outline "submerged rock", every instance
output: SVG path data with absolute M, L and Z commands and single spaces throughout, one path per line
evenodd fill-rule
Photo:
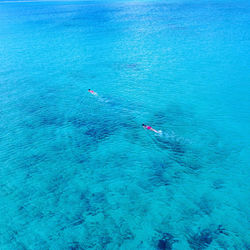
M 158 245 L 157 246 L 159 250 L 171 250 L 172 248 L 172 246 L 176 241 L 172 235 L 168 233 L 164 233 L 162 239 L 161 238 L 158 242 Z
M 81 243 L 77 242 L 71 242 L 69 246 L 68 247 L 69 250 L 83 250 L 84 249 L 81 245 Z
M 191 248 L 196 250 L 200 250 L 205 248 L 209 246 L 213 240 L 213 237 L 214 233 L 208 229 L 205 229 L 199 233 L 196 234 L 192 236 L 188 239 L 188 242 Z

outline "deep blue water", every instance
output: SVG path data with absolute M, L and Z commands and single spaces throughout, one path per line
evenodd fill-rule
M 168 2 L 164 1 L 116 2 L 111 1 L 11 3 L 1 1 L 0 6 L 0 221 L 0 249 L 221 249 L 250 249 L 250 145 L 250 84 L 250 48 L 250 3 L 246 1 L 229 2 L 225 1 Z M 162 132 L 158 135 L 141 127 L 143 122 Z M 88 94 L 89 87 L 97 92 L 98 96 Z

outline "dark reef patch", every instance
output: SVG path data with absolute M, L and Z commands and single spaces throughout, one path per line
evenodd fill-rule
M 112 133 L 112 130 L 107 128 L 104 125 L 103 127 L 95 128 L 88 129 L 85 133 L 85 135 L 86 135 L 93 138 L 94 139 L 98 141 L 106 138 Z
M 52 114 L 54 113 L 46 112 L 48 113 L 44 113 L 44 114 L 39 116 L 40 126 L 52 126 L 50 125 L 60 126 L 58 127 L 62 126 L 64 121 L 62 117 L 57 115 L 56 113 Z
M 214 238 L 215 234 L 214 232 L 209 229 L 205 229 L 200 232 L 196 234 L 195 234 L 189 238 L 188 237 L 188 242 L 191 248 L 192 249 L 197 250 L 201 250 L 209 246 L 212 242 Z
M 85 220 L 84 219 L 80 219 L 76 221 L 71 225 L 76 226 L 81 225 Z
M 71 242 L 68 247 L 69 250 L 84 250 L 85 249 L 82 245 L 81 247 L 81 243 L 77 242 Z
M 219 189 L 223 188 L 224 186 L 224 181 L 219 179 L 218 179 L 214 181 L 212 185 L 213 188 L 218 190 Z
M 93 192 L 92 197 L 91 199 L 93 203 L 100 203 L 100 204 L 106 201 L 106 197 L 105 193 L 101 192 L 96 192 L 98 193 L 94 193 Z
M 169 175 L 166 175 L 167 168 L 168 164 L 166 162 L 164 166 L 164 163 L 160 162 L 161 163 L 154 163 L 152 166 L 152 172 L 150 176 L 149 175 L 149 180 L 151 187 L 152 185 L 155 186 L 170 185 L 171 181 Z
M 30 168 L 36 165 L 37 164 L 38 164 L 47 160 L 48 160 L 48 158 L 46 154 L 44 153 L 39 153 L 41 154 L 35 153 L 37 154 L 33 154 L 29 156 L 24 156 L 24 158 L 21 165 L 22 165 L 23 168 Z
M 172 236 L 172 235 L 168 233 L 164 233 L 162 238 L 158 241 L 157 248 L 160 250 L 170 250 L 172 249 L 172 245 L 176 242 L 178 241 Z
M 212 213 L 213 209 L 213 205 L 212 201 L 208 200 L 210 199 L 208 198 L 205 196 L 201 198 L 197 205 L 198 205 L 199 208 L 201 212 L 207 215 L 210 215 Z
M 215 231 L 215 234 L 220 234 L 229 235 L 225 228 L 221 225 L 219 225 Z
M 111 117 L 99 116 L 91 115 L 87 116 L 83 116 L 79 115 L 71 116 L 67 121 L 72 124 L 71 129 L 71 134 L 67 134 L 68 138 L 72 144 L 71 150 L 73 155 L 78 159 L 79 163 L 86 161 L 86 156 L 83 160 L 83 155 L 86 155 L 86 152 L 93 149 L 95 147 L 102 141 L 108 138 L 115 133 L 116 130 L 122 127 L 122 126 L 119 120 Z
M 68 119 L 69 122 L 73 124 L 76 128 L 80 128 L 86 126 L 87 124 L 86 119 L 85 119 L 82 117 L 72 117 Z
M 99 239 L 99 242 L 102 247 L 102 249 L 106 249 L 106 246 L 110 243 L 112 242 L 112 238 L 110 236 L 106 235 L 103 235 L 105 236 L 101 236 Z
M 166 109 L 162 111 L 158 111 L 158 112 L 154 114 L 152 119 L 153 121 L 157 120 L 160 125 L 164 125 L 166 124 L 170 125 L 174 127 L 179 125 L 183 126 L 183 124 L 187 124 L 187 122 L 189 122 L 194 119 L 194 115 L 191 111 L 187 109 L 183 109 L 183 107 L 177 104 L 171 103 L 173 104 L 169 104 Z

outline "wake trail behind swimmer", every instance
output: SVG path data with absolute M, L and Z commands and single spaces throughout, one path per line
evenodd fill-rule
M 88 92 L 97 97 L 98 97 L 98 100 L 102 102 L 108 103 L 111 101 L 109 99 L 99 96 L 98 93 L 90 89 L 88 89 Z
M 115 102 L 109 99 L 110 98 L 103 97 L 99 95 L 98 94 L 98 93 L 90 89 L 88 89 L 88 92 L 97 97 L 97 100 L 104 103 L 108 104 L 112 106 L 115 106 Z
M 178 136 L 173 132 L 165 132 L 160 130 L 156 130 L 151 127 L 144 124 L 142 124 L 143 128 L 154 132 L 155 133 L 150 135 L 150 136 L 156 145 L 163 149 L 169 149 L 172 151 L 176 151 L 180 152 L 184 151 L 187 144 L 189 144 L 189 141 L 183 138 Z
M 125 106 L 120 103 L 118 103 L 120 102 L 110 98 L 104 97 L 100 95 L 96 92 L 91 89 L 88 89 L 88 92 L 97 98 L 97 100 L 101 103 L 107 104 L 110 107 L 116 110 L 125 114 L 135 115 L 141 114 L 137 111 L 133 109 L 135 108 L 130 108 L 129 106 Z

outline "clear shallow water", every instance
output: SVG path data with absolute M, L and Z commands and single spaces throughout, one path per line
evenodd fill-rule
M 210 2 L 204 3 L 125 2 L 37 3 L 0 3 L 0 103 L 1 111 L 0 168 L 1 186 L 0 249 L 165 249 L 250 249 L 250 226 L 249 141 L 250 137 L 249 86 L 249 17 L 250 5 L 246 2 Z M 161 137 L 141 128 L 143 122 L 163 131 Z M 97 98 L 87 92 L 88 87 L 100 93 Z

